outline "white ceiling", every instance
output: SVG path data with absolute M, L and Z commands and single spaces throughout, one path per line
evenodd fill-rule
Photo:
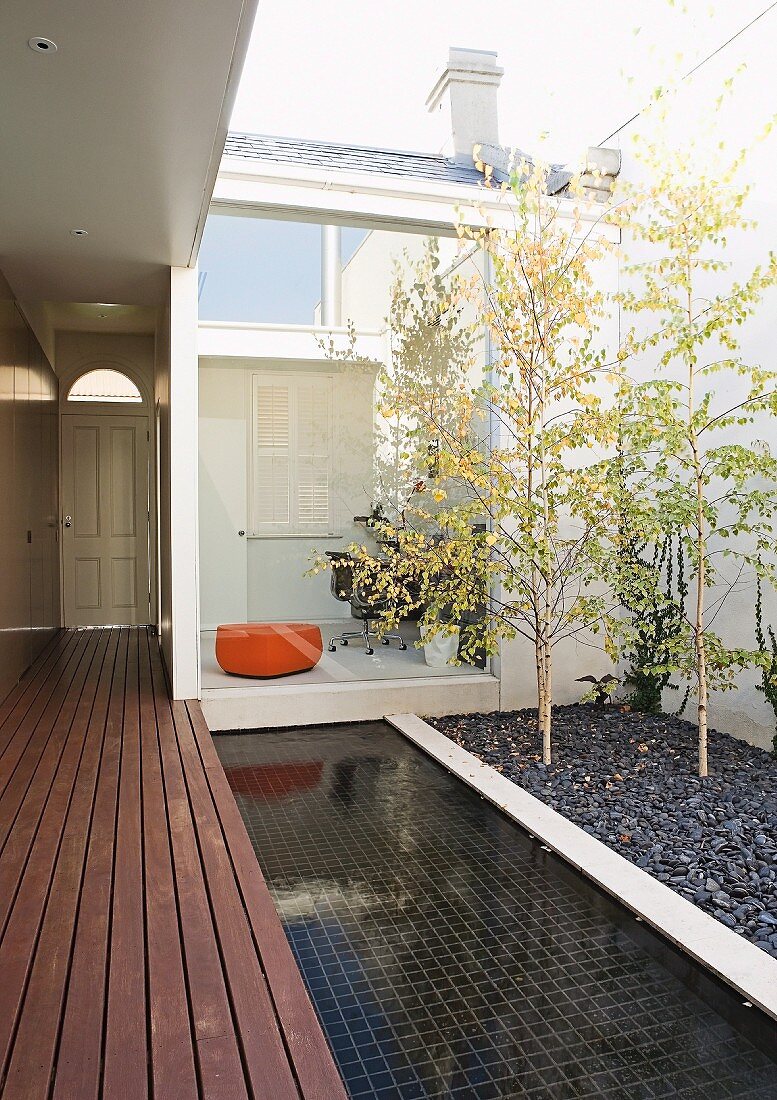
M 154 334 L 157 326 L 158 310 L 155 306 L 99 303 L 77 303 L 43 302 L 43 311 L 51 330 L 59 332 L 77 331 L 82 332 L 113 332 L 143 334 Z
M 220 0 L 194 3 L 189 0 L 1 0 L 0 21 L 0 266 L 19 299 L 156 305 L 163 299 L 167 266 L 186 266 L 195 255 L 258 0 Z M 59 46 L 55 53 L 37 54 L 26 44 L 33 35 L 51 39 Z M 72 238 L 71 228 L 87 228 L 87 239 Z

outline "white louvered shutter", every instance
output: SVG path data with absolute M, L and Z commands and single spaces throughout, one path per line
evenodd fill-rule
M 291 520 L 290 395 L 288 384 L 264 381 L 256 375 L 254 381 L 254 447 L 253 504 L 254 526 L 257 531 L 289 525 Z
M 253 379 L 253 482 L 252 525 L 255 533 L 304 534 L 330 531 L 332 522 L 330 499 L 332 448 L 331 379 L 309 376 L 281 378 L 256 374 Z
M 300 531 L 315 530 L 330 530 L 330 492 L 331 430 L 330 389 L 328 380 L 306 379 L 300 381 L 296 388 L 297 516 Z

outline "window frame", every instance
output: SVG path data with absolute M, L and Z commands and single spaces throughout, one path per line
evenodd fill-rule
M 80 372 L 69 385 L 64 400 L 65 405 L 93 405 L 98 404 L 116 406 L 136 406 L 145 404 L 145 399 L 136 381 L 125 371 L 114 365 L 92 366 Z M 125 380 L 134 391 L 131 396 L 99 395 L 73 396 L 73 391 L 86 379 L 92 374 L 107 373 L 116 375 Z

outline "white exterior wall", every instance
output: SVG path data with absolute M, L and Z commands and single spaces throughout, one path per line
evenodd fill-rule
M 416 262 L 423 255 L 427 238 L 418 234 L 375 231 L 368 235 L 343 269 L 342 304 L 343 321 L 352 320 L 359 329 L 385 329 L 390 303 L 390 289 L 395 276 L 394 262 L 402 259 L 406 249 L 409 262 Z M 441 265 L 443 269 L 454 262 L 457 254 L 458 240 L 454 238 L 439 238 Z
M 145 397 L 150 397 L 154 388 L 155 354 L 154 337 L 149 335 L 120 333 L 89 333 L 60 331 L 56 335 L 56 369 L 61 382 L 61 398 L 63 403 L 66 399 L 68 390 L 76 378 L 89 370 L 101 368 L 115 369 L 131 378 L 139 387 Z
M 197 268 L 171 268 L 169 305 L 160 326 L 155 357 L 155 395 L 157 414 L 158 457 L 160 628 L 161 645 L 175 698 L 193 698 L 199 695 L 199 619 L 197 573 L 198 496 L 197 491 Z
M 731 44 L 683 85 L 669 123 L 670 140 L 682 149 L 696 134 L 701 135 L 701 154 L 724 140 L 729 159 L 752 141 L 774 109 L 765 91 L 774 86 L 774 60 L 777 38 L 774 21 L 766 21 Z M 774 133 L 754 150 L 746 165 L 742 179 L 753 184 L 744 213 L 758 222 L 757 231 L 729 235 L 730 245 L 726 253 L 733 266 L 730 272 L 710 278 L 710 287 L 725 287 L 730 279 L 743 278 L 777 246 L 777 203 L 773 185 L 777 174 L 777 137 Z M 737 675 L 738 691 L 712 694 L 709 710 L 710 725 L 768 749 L 775 731 L 775 715 L 755 686 L 761 677 L 752 671 Z M 773 368 L 777 365 L 777 289 L 769 290 L 755 316 L 738 331 L 743 361 Z M 754 625 L 755 582 L 751 575 L 729 598 L 713 626 L 730 645 L 755 648 Z M 649 122 L 643 118 L 628 126 L 618 137 L 623 151 L 623 176 L 637 180 L 644 169 L 634 157 L 631 136 L 635 130 L 649 134 Z M 731 438 L 750 443 L 759 437 L 769 441 L 773 451 L 777 445 L 774 419 L 751 428 L 734 429 Z M 719 394 L 718 410 L 746 395 L 723 374 L 710 381 Z M 742 63 L 747 66 L 735 79 L 732 95 L 717 110 L 713 104 L 724 82 Z M 777 601 L 773 592 L 764 592 L 764 622 L 777 627 Z M 678 705 L 677 693 L 667 691 L 664 702 L 668 710 Z M 694 720 L 694 704 L 691 698 L 685 716 Z M 626 241 L 624 248 L 638 260 L 638 251 Z
M 351 542 L 368 538 L 364 527 L 353 523 L 353 516 L 369 513 L 372 461 L 374 371 L 323 361 L 307 362 L 285 359 L 208 358 L 201 361 L 199 410 L 200 514 L 200 583 L 203 629 L 213 628 L 220 623 L 250 621 L 330 620 L 350 617 L 350 605 L 334 600 L 329 591 L 329 572 L 306 578 L 314 552 L 343 549 Z M 282 373 L 320 373 L 333 375 L 333 471 L 332 486 L 337 539 L 319 535 L 308 538 L 239 535 L 239 530 L 250 532 L 248 473 L 250 460 L 251 374 L 276 370 Z

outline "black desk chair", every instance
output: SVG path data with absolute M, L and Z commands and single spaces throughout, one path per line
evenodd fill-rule
M 325 555 L 331 560 L 330 573 L 330 586 L 332 594 L 338 601 L 350 603 L 353 617 L 362 621 L 363 625 L 360 631 L 344 632 L 338 636 L 331 638 L 328 647 L 330 652 L 336 652 L 336 643 L 346 647 L 351 639 L 362 638 L 365 643 L 365 653 L 371 656 L 374 652 L 371 643 L 371 635 L 376 636 L 370 628 L 370 622 L 376 620 L 389 608 L 389 601 L 385 599 L 371 599 L 359 584 L 355 583 L 354 565 L 352 556 L 328 550 Z M 400 650 L 407 650 L 407 645 L 400 634 L 384 634 L 381 639 L 382 644 L 388 646 L 391 641 L 398 641 Z

